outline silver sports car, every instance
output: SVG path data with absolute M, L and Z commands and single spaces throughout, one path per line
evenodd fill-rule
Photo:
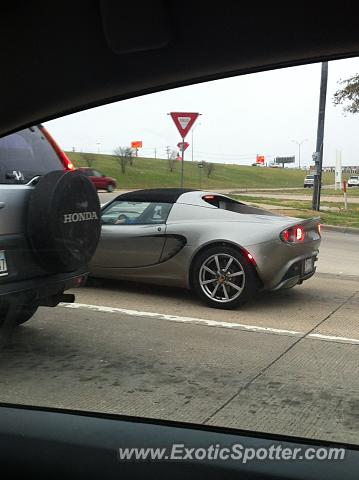
M 131 280 L 193 289 L 210 306 L 220 308 L 232 308 L 241 304 L 259 290 L 273 290 L 292 287 L 311 277 L 314 273 L 321 237 L 318 219 L 305 220 L 275 215 L 264 210 L 252 207 L 220 194 L 186 189 L 149 189 L 122 194 L 102 208 L 102 231 L 100 243 L 90 266 L 91 275 L 95 277 Z

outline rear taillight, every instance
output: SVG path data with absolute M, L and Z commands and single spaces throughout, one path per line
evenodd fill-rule
M 305 233 L 304 228 L 300 225 L 296 225 L 298 226 L 291 227 L 281 232 L 280 237 L 282 241 L 289 243 L 302 243 L 305 239 Z
M 305 232 L 303 228 L 300 226 L 299 226 L 295 228 L 295 230 L 296 240 L 300 242 L 303 241 L 304 241 L 305 236 Z
M 39 127 L 44 136 L 52 147 L 66 170 L 70 171 L 75 169 L 75 167 L 67 156 L 55 141 L 48 131 L 42 126 Z

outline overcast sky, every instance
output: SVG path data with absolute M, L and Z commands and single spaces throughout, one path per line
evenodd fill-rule
M 298 155 L 298 147 L 292 140 L 302 141 L 306 139 L 301 148 L 301 163 L 307 166 L 315 149 L 316 137 L 321 63 L 231 78 L 180 88 L 123 101 L 57 119 L 46 124 L 57 140 L 64 149 L 80 151 L 111 153 L 115 147 L 129 145 L 132 140 L 143 140 L 142 155 L 154 157 L 155 147 L 158 157 L 164 157 L 167 144 L 174 148 L 181 138 L 167 113 L 171 111 L 192 111 L 201 113 L 193 134 L 194 140 L 194 159 L 230 163 L 251 164 L 255 159 L 256 154 L 263 154 L 269 162 L 276 156 Z M 359 165 L 359 116 L 343 115 L 342 107 L 333 107 L 333 95 L 338 87 L 338 81 L 359 72 L 359 58 L 329 62 L 328 89 L 325 132 L 324 165 L 334 165 L 336 150 L 341 150 L 343 165 Z M 186 158 L 191 159 L 191 146 L 186 152 Z M 185 139 L 191 144 L 191 131 Z

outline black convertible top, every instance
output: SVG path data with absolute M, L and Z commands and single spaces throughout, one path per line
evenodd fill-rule
M 156 202 L 171 203 L 175 203 L 182 194 L 188 192 L 196 191 L 196 189 L 174 188 L 159 188 L 157 189 L 149 189 L 139 190 L 122 194 L 117 197 L 116 200 L 131 201 Z

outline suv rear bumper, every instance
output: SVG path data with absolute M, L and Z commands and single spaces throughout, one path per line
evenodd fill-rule
M 83 285 L 87 278 L 88 272 L 83 270 L 75 272 L 64 273 L 32 279 L 4 284 L 0 286 L 0 299 L 6 299 L 10 297 L 26 296 L 29 302 L 35 303 L 41 305 L 42 303 L 47 304 L 46 300 L 60 295 L 65 291 Z
M 56 299 L 60 297 L 64 291 L 82 285 L 86 280 L 88 273 L 88 269 L 87 265 L 82 266 L 79 270 L 57 273 L 48 273 L 37 263 L 24 234 L 16 234 L 12 235 L 0 235 L 0 250 L 4 251 L 8 270 L 6 275 L 0 277 L 0 302 L 12 298 L 20 297 L 30 303 L 45 305 L 49 303 L 56 304 Z

